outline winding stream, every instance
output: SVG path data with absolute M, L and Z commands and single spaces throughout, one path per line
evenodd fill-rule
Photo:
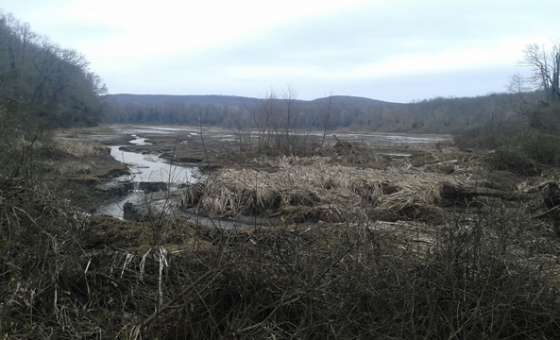
M 128 165 L 130 171 L 130 175 L 121 176 L 114 179 L 107 185 L 118 186 L 129 182 L 133 183 L 133 191 L 128 194 L 117 201 L 102 206 L 97 209 L 96 214 L 112 216 L 120 219 L 124 218 L 123 206 L 129 202 L 136 205 L 152 199 L 152 195 L 139 188 L 141 183 L 168 183 L 169 192 L 176 191 L 181 184 L 194 183 L 200 181 L 200 173 L 196 167 L 186 167 L 174 165 L 155 155 L 138 153 L 121 150 L 121 145 L 111 146 L 110 155 L 118 161 Z M 128 143 L 138 145 L 145 145 L 149 143 L 143 138 L 133 135 L 134 139 Z M 156 199 L 155 206 L 159 205 Z
M 167 209 L 165 194 L 176 192 L 181 184 L 195 183 L 201 180 L 201 175 L 198 168 L 173 165 L 166 160 L 156 155 L 140 153 L 122 150 L 123 145 L 111 146 L 110 153 L 112 157 L 118 161 L 127 165 L 130 171 L 130 175 L 122 176 L 114 179 L 105 185 L 111 188 L 131 188 L 131 183 L 133 189 L 124 196 L 98 208 L 95 214 L 112 216 L 124 220 L 124 204 L 129 203 L 140 205 L 148 202 L 156 208 Z M 359 140 L 373 144 L 386 144 L 390 145 L 405 144 L 432 144 L 448 141 L 452 138 L 446 135 L 417 135 L 382 133 L 365 133 L 337 132 L 337 136 L 346 140 Z M 120 132 L 132 137 L 128 144 L 137 145 L 151 145 L 147 138 L 141 137 L 135 134 L 157 135 L 183 133 L 193 136 L 198 134 L 197 130 L 192 127 L 129 126 L 127 127 L 116 127 Z M 225 141 L 235 137 L 228 131 L 216 130 L 213 135 Z M 410 154 L 402 153 L 387 153 L 388 156 L 397 157 L 410 157 Z M 140 187 L 146 188 L 151 183 L 155 186 L 148 193 Z M 322 135 L 322 132 L 314 131 L 308 131 L 304 134 L 317 135 Z M 249 135 L 258 134 L 258 131 L 248 131 Z M 162 191 L 161 186 L 165 187 L 166 182 L 168 191 Z M 302 132 L 294 132 L 294 134 L 302 134 Z M 156 192 L 159 187 L 160 191 Z

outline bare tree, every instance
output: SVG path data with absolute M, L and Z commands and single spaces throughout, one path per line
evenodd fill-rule
M 203 110 L 199 111 L 199 131 L 201 142 L 201 146 L 202 144 L 204 154 L 206 161 L 207 165 L 209 162 L 208 153 L 205 142 L 203 129 L 202 122 L 202 111 Z
M 521 116 L 527 116 L 528 112 L 529 112 L 532 105 L 530 97 L 528 95 L 531 89 L 528 85 L 528 80 L 519 74 L 516 74 L 512 76 L 507 88 L 508 92 L 512 94 L 511 99 L 511 106 L 514 114 Z
M 332 112 L 332 95 L 329 95 L 329 96 L 326 109 L 322 112 L 321 118 L 321 122 L 323 133 L 322 139 L 321 146 L 323 146 L 325 142 L 327 133 L 330 127 L 330 120 Z
M 262 102 L 260 106 L 252 111 L 252 116 L 253 122 L 257 131 L 258 147 L 260 153 L 262 147 L 269 147 L 273 140 L 273 136 L 276 131 L 274 121 L 276 111 L 276 95 L 271 91 Z
M 286 137 L 286 141 L 288 148 L 289 153 L 293 152 L 292 151 L 292 144 L 290 138 L 290 132 L 292 124 L 293 107 L 295 98 L 295 93 L 291 87 L 288 87 L 285 98 L 286 98 L 286 125 L 285 129 Z
M 528 46 L 525 52 L 525 62 L 532 70 L 532 81 L 536 86 L 544 91 L 548 99 L 556 101 L 560 100 L 560 45 L 556 43 L 550 50 L 535 44 L 533 44 Z

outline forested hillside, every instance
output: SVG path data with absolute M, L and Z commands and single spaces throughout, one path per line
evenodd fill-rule
M 98 77 L 89 70 L 87 61 L 77 52 L 59 47 L 43 37 L 31 31 L 29 26 L 19 22 L 11 16 L 0 13 L 0 116 L 4 126 L 8 121 L 21 126 L 30 127 L 30 123 L 35 126 L 63 127 L 81 125 L 91 125 L 99 122 L 101 114 L 101 103 L 99 96 L 103 91 L 103 87 Z
M 263 99 L 228 96 L 175 96 L 119 94 L 105 97 L 108 105 L 107 118 L 110 122 L 125 123 L 194 124 L 218 125 L 228 127 L 250 126 L 258 127 L 260 121 L 267 121 L 274 128 L 320 128 L 351 128 L 355 127 L 386 131 L 451 132 L 461 131 L 485 124 L 491 121 L 498 122 L 519 118 L 520 106 L 529 101 L 535 101 L 537 96 L 532 94 L 497 94 L 468 98 L 439 98 L 404 104 L 379 101 L 366 98 L 345 96 L 334 96 L 310 101 L 270 97 Z

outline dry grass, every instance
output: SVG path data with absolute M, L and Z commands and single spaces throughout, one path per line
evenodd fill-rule
M 534 266 L 525 264 L 514 251 L 526 233 L 513 239 L 498 231 L 504 221 L 519 222 L 509 215 L 482 216 L 474 223 L 446 225 L 434 238 L 427 240 L 422 226 L 411 224 L 376 224 L 369 228 L 363 225 L 280 228 L 263 232 L 202 235 L 185 232 L 187 226 L 178 226 L 178 237 L 190 243 L 183 248 L 171 249 L 168 244 L 155 244 L 139 251 L 125 249 L 143 237 L 136 226 L 100 219 L 91 231 L 51 194 L 22 182 L 0 181 L 0 201 L 9 203 L 0 206 L 0 220 L 5 228 L 0 229 L 0 267 L 3 278 L 0 282 L 0 339 L 74 339 L 78 338 L 169 339 L 354 339 L 358 338 L 405 339 L 554 339 L 560 330 L 559 291 L 549 284 L 546 273 Z M 516 230 L 528 231 L 527 224 L 518 224 Z M 416 236 L 407 233 L 402 238 L 402 230 L 411 228 Z
M 107 154 L 108 151 L 106 147 L 97 144 L 80 142 L 76 140 L 64 138 L 58 138 L 55 143 L 55 147 L 59 150 L 65 153 L 79 158 L 90 157 L 94 157 L 102 155 Z
M 434 228 L 414 223 L 389 223 L 334 225 L 301 225 L 242 233 L 219 230 L 200 232 L 184 224 L 162 226 L 165 237 L 152 238 L 147 225 L 119 223 L 106 219 L 87 222 L 84 216 L 43 185 L 44 181 L 30 182 L 13 179 L 2 179 L 0 187 L 0 338 L 25 339 L 123 338 L 128 339 L 366 339 L 554 339 L 560 331 L 560 295 L 541 259 L 535 265 L 528 260 L 549 256 L 551 269 L 557 268 L 557 241 L 548 239 L 534 243 L 544 229 L 526 216 L 495 208 L 485 214 L 459 219 L 454 223 Z M 353 169 L 329 164 L 323 159 L 309 160 L 290 158 L 274 162 L 278 172 L 270 173 L 247 170 L 225 170 L 214 175 L 223 182 L 207 182 L 205 189 L 223 193 L 223 201 L 243 207 L 243 202 L 257 202 L 262 207 L 276 201 L 280 206 L 298 204 L 310 209 L 326 205 L 327 198 L 343 213 L 336 202 L 401 208 L 416 204 L 436 204 L 438 199 L 434 185 L 438 180 L 459 181 L 464 178 L 417 172 L 412 169 L 390 170 Z M 252 188 L 252 179 L 262 178 L 262 194 Z M 220 186 L 233 185 L 232 193 L 217 191 Z
M 206 182 L 198 206 L 206 213 L 221 216 L 235 216 L 249 212 L 263 213 L 293 206 L 307 206 L 336 207 L 340 210 L 356 207 L 370 207 L 387 211 L 400 212 L 407 209 L 430 206 L 437 206 L 439 202 L 439 182 L 459 183 L 468 181 L 465 175 L 449 175 L 438 173 L 421 171 L 412 167 L 398 168 L 389 168 L 384 170 L 365 168 L 361 169 L 329 163 L 327 158 L 316 157 L 310 158 L 284 157 L 274 160 L 269 165 L 276 171 L 270 172 L 248 169 L 224 169 L 210 176 Z

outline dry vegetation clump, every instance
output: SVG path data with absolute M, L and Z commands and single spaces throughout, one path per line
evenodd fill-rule
M 74 157 L 79 158 L 94 157 L 107 154 L 108 150 L 106 146 L 98 145 L 93 143 L 89 143 L 81 142 L 76 140 L 64 138 L 57 138 L 55 144 L 56 149 Z
M 304 221 L 306 215 L 315 216 L 310 220 L 325 220 L 320 217 L 325 215 L 326 221 L 333 222 L 343 219 L 345 212 L 353 213 L 352 208 L 359 207 L 376 209 L 375 215 L 382 219 L 390 215 L 389 221 L 399 216 L 411 219 L 422 216 L 429 218 L 439 215 L 439 183 L 445 181 L 456 183 L 466 180 L 466 176 L 424 172 L 413 168 L 390 168 L 382 170 L 344 166 L 330 163 L 327 158 L 317 157 L 310 158 L 284 157 L 271 162 L 270 166 L 275 170 L 270 172 L 248 169 L 222 169 L 213 174 L 201 185 L 193 186 L 187 190 L 187 206 L 197 206 L 204 213 L 215 216 L 226 216 L 231 217 L 250 214 L 265 215 L 276 215 L 286 213 L 292 219 Z M 299 209 L 302 216 L 294 217 L 294 212 Z
M 109 154 L 109 149 L 105 146 L 93 143 L 81 142 L 77 140 L 64 137 L 58 137 L 51 142 L 48 154 L 43 161 L 55 170 L 59 176 L 71 177 L 75 181 L 81 181 L 90 185 L 99 183 L 98 175 L 103 175 L 105 170 L 107 171 L 116 170 L 121 173 L 124 171 L 122 166 L 119 167 L 118 164 L 112 164 Z

